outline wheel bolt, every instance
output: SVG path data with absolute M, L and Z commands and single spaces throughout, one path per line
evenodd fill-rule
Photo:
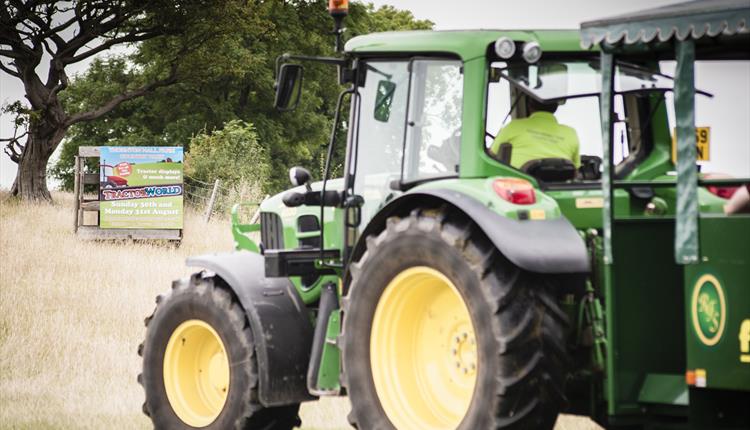
M 455 355 L 457 355 L 457 349 L 453 348 L 452 350 L 452 354 Z

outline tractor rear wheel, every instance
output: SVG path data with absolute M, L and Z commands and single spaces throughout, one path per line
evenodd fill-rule
M 194 428 L 217 429 L 290 429 L 300 424 L 298 416 L 299 403 L 282 407 L 266 408 L 259 404 L 257 388 L 258 375 L 251 330 L 243 309 L 232 292 L 220 280 L 198 273 L 189 278 L 174 282 L 172 290 L 157 298 L 157 306 L 153 314 L 146 319 L 146 338 L 139 348 L 139 353 L 143 358 L 143 372 L 137 379 L 145 388 L 146 399 L 142 409 L 152 420 L 156 429 L 181 429 Z
M 343 358 L 345 382 L 352 405 L 349 421 L 359 429 L 524 429 L 553 427 L 564 400 L 563 388 L 568 360 L 564 340 L 566 317 L 555 300 L 554 278 L 529 273 L 518 268 L 498 252 L 482 232 L 471 222 L 459 217 L 450 218 L 445 210 L 415 210 L 409 217 L 388 219 L 387 228 L 378 235 L 367 238 L 367 249 L 360 260 L 352 265 L 350 290 L 344 301 Z

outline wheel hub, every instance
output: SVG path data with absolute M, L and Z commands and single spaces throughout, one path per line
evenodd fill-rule
M 454 377 L 459 380 L 469 384 L 476 374 L 477 364 L 477 358 L 476 343 L 472 328 L 463 325 L 454 329 L 451 333 L 449 343 L 451 344 L 450 353 L 450 360 L 455 373 Z
M 165 389 L 171 406 L 176 415 L 185 423 L 193 427 L 204 427 L 210 425 L 220 414 L 225 404 L 229 388 L 230 376 L 229 362 L 223 342 L 213 327 L 203 321 L 195 319 L 183 322 L 175 329 L 170 338 L 165 351 L 163 372 Z
M 372 323 L 370 348 L 371 369 L 378 398 L 387 416 L 397 429 L 453 430 L 461 423 L 471 403 L 479 366 L 475 334 L 468 309 L 461 295 L 452 282 L 439 271 L 425 266 L 408 268 L 397 275 L 386 287 L 378 303 Z

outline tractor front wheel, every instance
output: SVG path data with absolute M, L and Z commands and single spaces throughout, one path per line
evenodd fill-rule
M 554 278 L 522 271 L 500 254 L 482 232 L 471 222 L 442 210 L 416 210 L 409 217 L 388 219 L 386 230 L 367 239 L 367 249 L 360 260 L 352 266 L 352 282 L 344 303 L 343 358 L 345 381 L 352 406 L 349 422 L 361 429 L 426 429 L 430 430 L 552 428 L 561 407 L 567 360 L 564 339 L 565 316 L 555 300 Z
M 258 377 L 251 330 L 244 311 L 234 295 L 221 280 L 195 273 L 190 279 L 175 281 L 172 290 L 157 298 L 157 306 L 152 316 L 146 319 L 147 332 L 145 341 L 138 349 L 143 358 L 143 373 L 137 378 L 147 392 L 143 410 L 152 420 L 156 429 L 271 429 L 288 430 L 299 424 L 298 414 L 299 404 L 265 409 L 258 401 L 257 385 Z

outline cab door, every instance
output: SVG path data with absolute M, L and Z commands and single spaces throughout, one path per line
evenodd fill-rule
M 363 67 L 365 71 L 353 107 L 354 128 L 350 137 L 353 142 L 349 162 L 349 184 L 353 184 L 353 193 L 364 198 L 359 231 L 363 229 L 382 207 L 411 186 L 429 180 L 458 176 L 463 84 L 462 64 L 459 60 L 439 58 L 412 58 L 396 60 L 368 60 Z

